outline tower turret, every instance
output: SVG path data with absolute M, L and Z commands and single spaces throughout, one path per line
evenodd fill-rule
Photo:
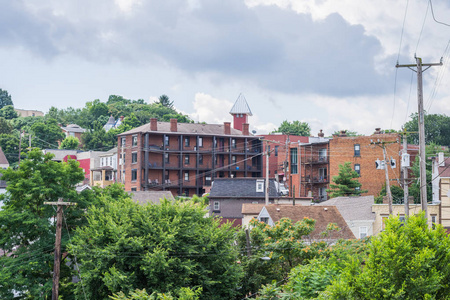
M 248 116 L 252 116 L 252 113 L 245 98 L 243 94 L 241 93 L 238 97 L 235 103 L 230 111 L 230 113 L 233 117 L 233 128 L 239 130 L 243 131 L 243 124 L 248 124 Z

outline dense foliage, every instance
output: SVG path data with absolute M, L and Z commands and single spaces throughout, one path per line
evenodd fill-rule
M 425 114 L 424 120 L 425 122 L 425 140 L 426 144 L 434 143 L 440 145 L 450 146 L 450 117 L 442 114 Z M 418 114 L 416 113 L 411 115 L 411 120 L 404 124 L 404 128 L 409 132 L 414 132 L 408 135 L 408 143 L 415 144 L 419 144 L 418 127 Z
M 343 196 L 357 196 L 367 192 L 367 190 L 362 190 L 361 188 L 362 184 L 355 178 L 359 177 L 358 173 L 351 168 L 351 162 L 345 162 L 344 165 L 339 165 L 339 170 L 338 175 L 332 178 L 333 184 L 330 183 L 330 187 L 327 191 L 330 195 L 331 198 Z
M 273 133 L 277 133 L 277 132 L 285 134 L 301 136 L 310 136 L 311 129 L 310 128 L 309 124 L 305 122 L 301 122 L 297 120 L 292 122 L 290 122 L 286 120 L 284 120 L 277 129 L 272 132 Z
M 100 207 L 91 207 L 88 213 L 89 225 L 78 229 L 70 247 L 70 253 L 77 255 L 80 263 L 83 283 L 77 286 L 77 293 L 83 297 L 83 287 L 89 299 L 104 299 L 116 293 L 123 292 L 125 296 L 143 289 L 159 293 L 171 292 L 177 297 L 183 292 L 183 288 L 194 287 L 202 287 L 200 299 L 232 299 L 237 292 L 238 284 L 242 276 L 241 266 L 237 262 L 237 253 L 233 244 L 235 232 L 229 223 L 221 225 L 218 219 L 211 217 L 205 217 L 205 206 L 191 201 L 173 203 L 166 200 L 158 204 L 141 205 L 127 199 L 114 199 L 102 198 Z

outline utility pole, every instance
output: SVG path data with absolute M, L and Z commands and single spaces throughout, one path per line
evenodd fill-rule
M 422 209 L 425 213 L 425 218 L 429 219 L 428 218 L 427 207 L 427 194 L 426 171 L 425 139 L 424 117 L 423 100 L 422 73 L 428 69 L 433 66 L 442 66 L 442 57 L 440 63 L 428 63 L 426 64 L 422 63 L 422 59 L 418 57 L 415 57 L 416 61 L 416 64 L 406 65 L 402 65 L 396 64 L 396 68 L 402 67 L 406 67 L 417 73 L 417 83 L 418 105 L 418 116 L 419 138 L 419 144 L 420 166 L 420 187 L 421 205 Z M 426 66 L 425 70 L 421 70 L 423 66 Z M 416 67 L 416 70 L 412 69 Z
M 265 187 L 265 205 L 269 205 L 269 154 L 268 141 L 266 141 L 266 170 Z
M 54 262 L 53 282 L 52 293 L 52 300 L 58 300 L 59 292 L 59 280 L 60 274 L 61 252 L 61 234 L 62 224 L 63 210 L 63 206 L 73 206 L 77 203 L 67 202 L 63 202 L 60 197 L 57 202 L 44 202 L 45 205 L 56 205 L 57 207 L 56 235 L 55 241 Z

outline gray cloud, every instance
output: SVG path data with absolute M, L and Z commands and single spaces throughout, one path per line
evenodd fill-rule
M 339 14 L 332 15 L 321 21 L 313 21 L 310 16 L 274 6 L 263 6 L 248 8 L 242 0 L 202 0 L 197 7 L 189 7 L 188 2 L 179 0 L 148 1 L 130 14 L 124 14 L 108 0 L 100 1 L 81 0 L 77 1 L 42 1 L 41 6 L 31 8 L 21 2 L 11 1 L 6 3 L 0 13 L 0 47 L 19 46 L 45 58 L 49 58 L 64 54 L 79 56 L 91 61 L 105 63 L 118 60 L 127 64 L 148 65 L 150 71 L 153 64 L 167 64 L 192 74 L 211 72 L 226 79 L 248 80 L 262 87 L 288 93 L 307 92 L 339 96 L 349 96 L 384 93 L 391 90 L 393 71 L 384 76 L 375 72 L 374 57 L 383 51 L 378 39 L 366 35 L 363 27 L 348 24 Z

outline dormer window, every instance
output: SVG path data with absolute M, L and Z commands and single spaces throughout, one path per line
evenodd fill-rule
M 264 192 L 264 180 L 257 180 L 256 183 L 256 192 Z

